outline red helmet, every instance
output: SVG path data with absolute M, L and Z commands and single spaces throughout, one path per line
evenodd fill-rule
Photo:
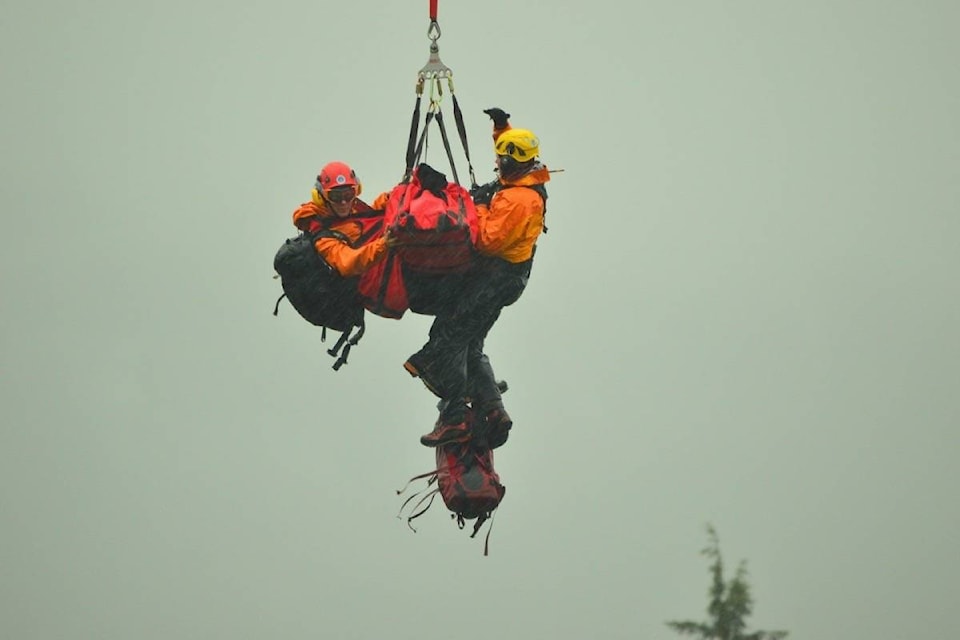
M 337 187 L 352 186 L 356 189 L 359 195 L 360 189 L 360 184 L 353 169 L 345 163 L 337 161 L 326 164 L 317 175 L 317 187 L 324 195 L 332 189 Z

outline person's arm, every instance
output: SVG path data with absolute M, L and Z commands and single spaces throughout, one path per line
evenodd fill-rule
M 509 122 L 510 114 L 505 112 L 503 109 L 496 107 L 484 109 L 484 113 L 488 115 L 491 118 L 493 126 L 493 141 L 495 142 L 502 133 L 512 128 Z
M 317 251 L 332 268 L 336 269 L 343 277 L 358 276 L 375 264 L 386 254 L 386 238 L 382 237 L 356 249 L 351 247 L 338 238 L 332 237 L 321 237 L 316 240 L 315 245 Z
M 371 208 L 377 210 L 385 210 L 387 202 L 390 196 L 390 192 L 386 191 L 379 194 L 376 199 L 372 202 Z
M 303 231 L 315 231 L 319 223 L 320 218 L 326 214 L 326 211 L 312 202 L 308 202 L 301 205 L 294 212 L 292 216 L 294 226 Z

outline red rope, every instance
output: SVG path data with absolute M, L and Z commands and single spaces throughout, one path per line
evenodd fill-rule
M 435 22 L 437 20 L 438 4 L 438 0 L 430 0 L 430 19 Z

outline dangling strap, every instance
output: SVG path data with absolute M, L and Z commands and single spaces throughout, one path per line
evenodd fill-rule
M 470 536 L 471 538 L 475 537 L 483 523 L 489 518 L 490 513 L 483 513 L 477 517 L 476 521 L 473 528 L 473 531 Z
M 428 488 L 437 481 L 438 470 L 431 470 L 431 471 L 417 475 L 409 479 L 402 489 L 396 491 L 397 495 L 401 495 L 414 481 L 426 478 L 428 479 L 427 486 Z M 409 503 L 419 496 L 422 492 L 418 491 L 405 500 L 398 511 L 397 518 L 400 518 L 404 510 Z M 414 508 L 415 509 L 429 496 L 436 493 L 439 489 L 435 488 L 420 500 Z M 421 512 L 408 518 L 408 525 L 412 530 L 416 531 L 410 524 L 410 520 L 422 514 L 423 510 Z M 429 503 L 426 508 L 429 508 Z
M 273 313 L 274 316 L 278 316 L 278 311 L 280 302 L 282 301 L 285 296 L 286 298 L 286 293 L 284 293 L 277 299 Z
M 333 366 L 333 370 L 337 371 L 347 362 L 347 358 L 353 344 L 352 342 L 348 342 L 344 348 L 340 356 Z
M 436 495 L 440 492 L 439 488 L 435 488 L 421 498 L 421 499 L 413 508 L 413 510 L 418 509 L 426 500 L 427 504 L 421 510 L 413 514 L 407 518 L 408 527 L 415 532 L 417 531 L 412 526 L 411 521 L 426 512 L 431 507 Z
M 334 371 L 338 370 L 346 363 L 351 347 L 356 345 L 365 333 L 365 320 L 362 315 L 358 330 L 352 337 L 349 337 L 350 329 L 343 332 L 335 347 L 327 352 L 335 357 L 342 346 L 343 349 L 338 359 L 333 366 Z
M 409 486 L 413 482 L 420 479 L 426 478 L 430 478 L 428 481 L 428 485 L 432 484 L 436 480 L 436 476 L 439 470 L 433 470 L 428 472 L 417 475 L 409 479 L 402 489 L 396 491 L 397 495 L 401 495 Z
M 340 350 L 342 348 L 349 338 L 349 330 L 343 332 L 338 340 L 334 346 L 330 349 L 328 349 L 328 354 L 334 357 L 337 357 Z
M 493 510 L 491 517 L 491 521 L 489 526 L 488 531 L 485 537 L 484 556 L 489 556 L 489 540 L 492 530 L 496 513 L 496 510 Z

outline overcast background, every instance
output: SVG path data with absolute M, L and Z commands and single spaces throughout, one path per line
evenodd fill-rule
M 4 2 L 0 33 L 2 162 L 0 460 L 0 637 L 14 639 L 455 638 L 672 639 L 667 619 L 704 619 L 709 581 L 705 524 L 715 524 L 729 568 L 745 558 L 757 601 L 751 629 L 787 629 L 796 640 L 958 638 L 958 472 L 960 113 L 958 5 L 951 1 L 534 1 L 440 2 L 440 56 L 453 69 L 479 178 L 493 177 L 486 107 L 500 106 L 541 136 L 542 159 L 554 170 L 547 222 L 530 285 L 519 303 L 505 311 L 486 344 L 517 426 L 495 461 L 508 492 L 493 525 L 490 556 L 435 503 L 414 533 L 399 519 L 396 489 L 434 463 L 417 439 L 435 420 L 434 400 L 400 365 L 425 340 L 430 318 L 410 314 L 399 322 L 370 317 L 367 335 L 336 374 L 317 330 L 285 304 L 275 319 L 272 259 L 321 164 L 337 158 L 355 165 L 370 198 L 400 180 L 417 72 L 427 60 L 428 0 L 219 2 Z M 427 159 L 446 167 L 438 144 Z

